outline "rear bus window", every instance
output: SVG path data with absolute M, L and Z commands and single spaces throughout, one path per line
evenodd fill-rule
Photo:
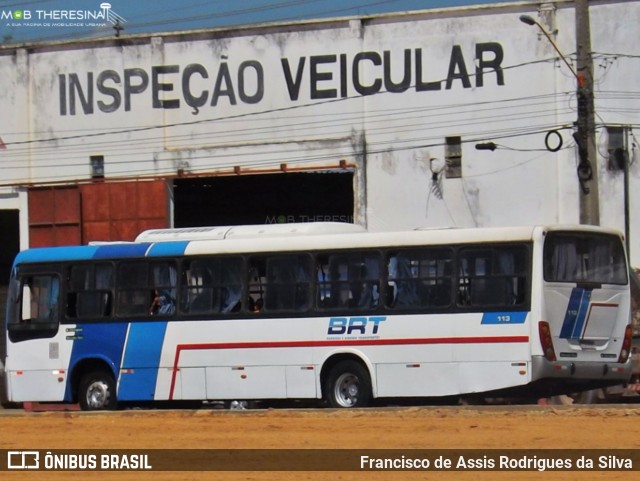
M 546 281 L 555 282 L 613 284 L 625 285 L 628 281 L 626 263 L 621 239 L 616 236 L 599 234 L 550 232 L 546 238 L 544 248 L 544 276 Z

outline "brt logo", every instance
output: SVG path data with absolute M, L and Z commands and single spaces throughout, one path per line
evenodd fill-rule
M 328 331 L 327 332 L 328 335 L 350 335 L 356 333 L 364 335 L 367 334 L 377 334 L 380 326 L 380 323 L 386 321 L 386 316 L 373 316 L 371 317 L 334 317 L 330 318 Z

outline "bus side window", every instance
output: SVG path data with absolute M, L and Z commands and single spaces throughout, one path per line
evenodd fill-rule
M 332 298 L 331 293 L 331 289 L 329 273 L 329 260 L 326 256 L 321 255 L 317 257 L 316 266 L 317 289 L 316 296 L 316 300 L 318 307 L 322 309 L 331 307 Z
M 181 312 L 188 314 L 213 314 L 237 312 L 242 308 L 242 281 L 243 263 L 242 258 L 230 257 L 232 258 L 207 258 L 184 262 L 183 277 L 181 284 Z
M 266 295 L 266 268 L 264 259 L 256 258 L 252 258 L 250 261 L 248 275 L 249 275 L 248 286 L 248 298 L 249 310 L 254 313 L 259 313 L 264 306 L 264 299 Z
M 183 278 L 181 282 L 181 312 L 188 314 L 203 314 L 217 311 L 214 305 L 213 284 L 217 271 L 215 261 L 208 259 L 186 260 L 183 265 Z
M 310 258 L 306 255 L 288 255 L 268 258 L 266 262 L 266 280 L 267 284 L 265 308 L 270 311 L 306 311 L 310 306 L 310 298 L 309 291 L 311 284 L 311 277 Z
M 348 253 L 331 255 L 326 259 L 322 257 L 318 258 L 317 274 L 318 278 L 316 298 L 318 299 L 320 307 L 326 309 L 350 309 L 363 310 L 376 308 L 379 302 L 380 292 L 380 259 L 378 253 Z
M 459 258 L 458 271 L 457 302 L 458 306 L 467 306 L 471 304 L 470 295 L 469 288 L 470 290 L 470 283 L 468 263 L 467 258 Z
M 20 317 L 20 322 L 27 323 L 49 323 L 58 321 L 59 299 L 60 291 L 59 284 L 59 280 L 56 276 L 48 275 L 36 275 L 25 279 L 22 288 L 22 307 Z
M 467 249 L 461 251 L 459 304 L 463 306 L 490 306 L 506 304 L 506 294 L 505 279 L 501 276 L 494 259 L 496 254 L 490 247 Z
M 67 293 L 66 314 L 68 318 L 103 318 L 111 316 L 112 312 L 113 286 L 113 266 L 108 263 L 76 265 L 69 268 L 69 272 L 67 276 Z
M 453 259 L 451 250 L 440 248 L 400 251 L 391 255 L 388 261 L 388 288 L 387 299 L 388 307 L 400 309 L 405 309 L 422 307 L 431 308 L 445 308 L 451 304 L 452 267 Z
M 241 258 L 226 258 L 221 260 L 221 313 L 227 313 L 238 312 L 242 307 L 242 299 L 243 285 L 242 281 L 243 271 L 243 262 Z
M 150 264 L 150 277 L 149 282 L 153 293 L 153 297 L 150 306 L 150 315 L 171 315 L 175 313 L 176 301 L 176 295 L 177 273 L 175 262 L 154 262 Z
M 497 244 L 491 246 L 461 250 L 459 268 L 459 289 L 458 302 L 459 306 L 493 307 L 497 308 L 517 305 L 521 305 L 525 302 L 526 282 L 526 249 L 522 246 L 504 246 Z
M 118 288 L 116 302 L 117 303 L 116 310 L 118 316 L 144 316 L 149 315 L 150 307 L 153 301 L 153 293 L 148 285 L 148 266 L 146 262 L 136 261 L 126 261 L 119 264 L 117 270 L 117 284 Z
M 38 299 L 37 301 L 38 294 L 33 288 L 30 283 L 31 279 L 29 281 L 22 285 L 22 292 L 21 296 L 22 304 L 20 311 L 20 315 L 19 322 L 31 322 L 32 316 L 38 312 Z
M 389 258 L 388 267 L 388 297 L 387 302 L 389 307 L 405 308 L 408 307 L 416 307 L 420 305 L 420 300 L 418 294 L 417 270 L 412 269 L 412 261 L 408 255 L 393 255 Z
M 354 302 L 358 308 L 366 309 L 378 307 L 380 293 L 380 261 L 378 255 L 366 254 L 354 264 L 350 264 L 350 270 L 349 279 L 354 281 L 351 288 Z

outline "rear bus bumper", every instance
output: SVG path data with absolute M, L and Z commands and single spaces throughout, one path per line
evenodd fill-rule
M 568 361 L 554 361 L 552 362 L 541 356 L 534 356 L 532 359 L 532 381 L 547 379 L 561 379 L 581 381 L 590 381 L 599 382 L 605 385 L 619 384 L 628 382 L 632 373 L 632 361 L 630 356 L 626 363 L 615 363 Z

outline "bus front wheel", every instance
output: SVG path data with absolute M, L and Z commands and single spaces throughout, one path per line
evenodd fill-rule
M 331 407 L 338 408 L 344 408 L 363 407 L 368 405 L 371 395 L 371 382 L 369 374 L 362 364 L 355 361 L 350 360 L 340 362 L 331 368 L 326 378 L 324 390 L 326 400 Z
M 81 409 L 86 411 L 107 410 L 111 410 L 115 409 L 117 404 L 116 393 L 116 386 L 113 376 L 105 370 L 98 370 L 89 372 L 82 377 L 79 386 L 79 402 Z

